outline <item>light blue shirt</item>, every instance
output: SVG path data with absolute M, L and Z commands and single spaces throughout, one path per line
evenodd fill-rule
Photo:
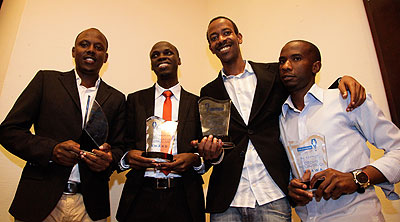
M 379 185 L 389 199 L 398 199 L 398 195 L 394 191 L 393 184 L 400 181 L 400 130 L 390 121 L 385 118 L 382 112 L 373 101 L 370 94 L 362 105 L 351 112 L 346 112 L 346 108 L 349 103 L 350 96 L 346 99 L 342 99 L 339 90 L 324 90 L 314 84 L 304 98 L 304 107 L 302 112 L 295 108 L 290 96 L 283 105 L 280 121 L 281 140 L 286 148 L 289 141 L 295 141 L 302 140 L 312 134 L 317 133 L 325 136 L 328 161 L 328 167 L 343 172 L 348 172 L 370 165 L 382 172 L 389 182 L 380 184 Z M 327 201 L 323 199 L 317 203 L 315 199 L 305 206 L 296 206 L 296 212 L 303 221 L 384 221 L 381 212 L 381 206 L 375 193 L 374 186 L 370 186 L 363 194 L 355 193 L 343 195 L 337 200 L 330 199 Z M 370 151 L 367 145 L 366 141 L 385 151 L 384 156 L 370 164 Z

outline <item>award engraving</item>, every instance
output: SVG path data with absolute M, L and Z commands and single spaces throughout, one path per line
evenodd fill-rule
M 231 107 L 231 100 L 219 100 L 209 97 L 202 97 L 199 101 L 199 110 L 203 136 L 212 135 L 222 140 L 224 144 L 223 149 L 230 149 L 234 147 L 234 143 L 230 139 L 228 135 L 230 117 Z
M 310 170 L 311 174 L 310 179 L 315 174 L 328 168 L 328 162 L 326 148 L 325 137 L 319 134 L 315 134 L 310 136 L 304 140 L 300 141 L 289 141 L 286 150 L 291 166 L 293 174 L 297 178 L 302 178 L 306 170 Z M 322 181 L 318 181 L 312 189 L 316 189 Z M 309 181 L 303 181 L 304 183 L 309 185 Z
M 81 136 L 79 141 L 81 146 L 81 149 L 89 152 L 94 149 L 96 149 L 100 146 L 106 142 L 108 135 L 108 128 L 109 130 L 107 118 L 101 107 L 96 100 L 94 100 L 89 114 L 88 113 L 89 108 L 87 105 L 85 117 L 84 121 L 86 122 L 84 126 L 82 132 Z M 85 121 L 88 117 L 88 122 Z
M 177 131 L 178 122 L 174 121 L 167 121 L 161 118 L 154 116 L 150 116 L 146 121 L 146 152 L 143 153 L 143 156 L 154 159 L 158 162 L 163 162 L 172 161 L 173 159 L 172 151 Z

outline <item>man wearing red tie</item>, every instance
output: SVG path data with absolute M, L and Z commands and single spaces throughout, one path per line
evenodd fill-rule
M 117 215 L 118 221 L 205 221 L 204 206 L 204 198 L 202 188 L 203 181 L 197 167 L 202 165 L 199 157 L 191 146 L 189 141 L 201 137 L 201 128 L 197 103 L 198 97 L 184 90 L 178 82 L 177 71 L 181 63 L 178 51 L 170 42 L 161 41 L 155 44 L 150 51 L 151 66 L 157 77 L 157 83 L 151 87 L 128 95 L 127 104 L 127 128 L 125 140 L 127 149 L 120 162 L 120 170 L 132 169 L 126 176 L 127 178 L 121 197 Z M 173 155 L 173 161 L 159 164 L 155 160 L 141 156 L 146 147 L 146 119 L 152 116 L 157 116 L 169 121 L 178 121 L 177 135 L 174 139 L 172 149 L 167 145 L 167 151 L 160 150 Z

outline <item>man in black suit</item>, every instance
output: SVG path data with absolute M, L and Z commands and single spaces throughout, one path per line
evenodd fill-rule
M 99 76 L 99 72 L 102 66 L 107 60 L 108 43 L 106 38 L 99 30 L 92 28 L 83 31 L 76 38 L 72 53 L 76 65 L 76 69 L 68 72 L 48 71 L 39 71 L 20 96 L 0 127 L 0 143 L 9 151 L 27 162 L 23 170 L 19 184 L 10 211 L 17 221 L 61 221 L 61 218 L 68 218 L 72 221 L 105 221 L 110 214 L 109 193 L 108 181 L 114 148 L 123 147 L 123 141 L 125 110 L 125 95 L 103 82 Z M 85 117 L 95 98 L 107 117 L 109 130 L 107 141 L 99 147 L 86 147 L 92 153 L 84 152 L 79 143 Z M 30 129 L 33 124 L 35 133 L 31 133 Z
M 127 104 L 127 114 L 126 147 L 128 152 L 121 159 L 121 170 L 133 169 L 126 175 L 127 179 L 122 193 L 117 215 L 118 221 L 180 221 L 184 222 L 191 221 L 205 221 L 204 204 L 204 199 L 202 187 L 203 181 L 195 166 L 201 165 L 200 159 L 191 146 L 190 141 L 201 136 L 201 131 L 197 101 L 198 97 L 184 90 L 179 83 L 177 73 L 178 67 L 181 63 L 178 51 L 170 42 L 161 41 L 155 44 L 150 51 L 151 66 L 157 77 L 157 83 L 151 87 L 128 95 Z M 178 121 L 177 134 L 172 150 L 173 162 L 157 163 L 152 159 L 141 156 L 146 148 L 146 119 L 152 116 L 163 117 L 163 113 L 166 111 L 163 104 L 169 99 L 163 94 L 169 90 L 172 94 L 169 98 L 172 104 L 171 121 Z M 161 171 L 172 171 L 165 174 Z
M 278 63 L 257 63 L 243 60 L 239 45 L 243 41 L 242 37 L 233 21 L 225 17 L 216 17 L 210 21 L 207 32 L 209 48 L 221 61 L 223 68 L 217 78 L 201 89 L 201 97 L 207 96 L 222 100 L 231 99 L 233 103 L 230 120 L 229 134 L 235 147 L 222 153 L 222 142 L 211 136 L 202 139 L 198 145 L 200 154 L 207 160 L 211 160 L 214 165 L 208 188 L 206 207 L 206 211 L 211 213 L 211 221 L 291 221 L 291 211 L 289 203 L 286 197 L 288 189 L 290 166 L 285 152 L 279 140 L 279 117 L 282 105 L 288 95 L 279 78 Z M 352 101 L 348 108 L 350 110 L 357 106 L 365 95 L 362 88 L 350 77 L 343 77 L 339 86 L 343 94 L 347 92 L 345 85 L 350 85 Z

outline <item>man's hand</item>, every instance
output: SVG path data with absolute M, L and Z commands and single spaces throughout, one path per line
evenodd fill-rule
M 196 145 L 198 148 L 198 152 L 204 159 L 205 160 L 212 160 L 217 158 L 221 155 L 222 151 L 222 147 L 223 143 L 222 143 L 221 139 L 213 138 L 212 134 L 208 137 L 204 137 L 199 144 L 198 141 L 194 140 L 190 144 L 195 147 Z
M 128 153 L 125 157 L 126 164 L 127 164 L 131 165 L 129 166 L 137 170 L 149 168 L 158 166 L 155 160 L 148 158 L 142 156 L 143 151 L 137 150 L 132 150 L 128 152 Z
M 196 165 L 196 166 L 201 164 L 200 159 L 198 155 L 193 153 L 182 153 L 174 155 L 173 160 L 172 162 L 159 163 L 159 165 L 158 169 L 162 170 L 171 171 L 175 171 L 179 173 L 183 173 L 184 172 L 190 168 Z
M 302 183 L 302 181 L 309 181 L 311 173 L 308 169 L 303 176 L 302 180 L 295 178 L 297 179 L 292 179 L 289 184 L 288 189 L 289 190 L 288 194 L 296 204 L 296 205 L 303 206 L 310 202 L 311 201 L 313 197 L 313 193 L 310 191 L 305 190 L 308 188 L 306 184 Z
M 92 171 L 99 172 L 106 170 L 110 165 L 112 161 L 112 157 L 111 146 L 107 143 L 105 143 L 98 148 L 100 149 L 93 149 L 91 153 L 83 151 L 81 151 L 81 158 L 88 166 Z
M 349 76 L 343 76 L 340 81 L 338 88 L 340 91 L 344 99 L 347 98 L 348 94 L 347 95 L 347 90 L 350 91 L 351 97 L 351 101 L 346 110 L 348 112 L 353 110 L 359 106 L 365 101 L 366 97 L 366 93 L 364 87 L 353 78 Z
M 75 165 L 78 161 L 80 152 L 81 152 L 79 144 L 71 140 L 67 140 L 69 141 L 65 141 L 58 144 L 54 147 L 51 159 L 52 160 L 57 163 L 64 166 L 71 166 Z
M 322 196 L 326 200 L 331 198 L 335 200 L 339 198 L 343 194 L 347 194 L 355 192 L 358 188 L 353 179 L 352 173 L 344 173 L 330 168 L 320 172 L 314 175 L 310 184 L 312 188 L 314 186 L 318 179 L 324 179 L 324 181 L 320 184 L 318 188 L 314 193 L 314 195 L 317 201 L 320 201 Z

